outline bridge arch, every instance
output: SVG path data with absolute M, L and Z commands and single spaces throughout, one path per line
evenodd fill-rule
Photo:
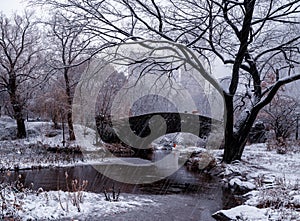
M 169 112 L 161 112 L 157 113 L 150 113 L 137 116 L 132 116 L 128 118 L 122 118 L 115 122 L 113 126 L 111 122 L 107 122 L 105 127 L 100 127 L 100 123 L 103 123 L 100 116 L 96 117 L 96 123 L 99 135 L 104 142 L 111 143 L 126 143 L 126 137 L 121 139 L 118 136 L 118 131 L 123 130 L 123 125 L 129 122 L 130 128 L 134 133 L 137 137 L 144 138 L 148 137 L 151 133 L 151 124 L 160 125 L 160 123 L 154 122 L 158 119 L 163 119 L 166 124 L 166 131 L 163 131 L 163 134 L 167 134 L 179 132 L 191 133 L 203 139 L 203 138 L 208 137 L 213 127 L 222 127 L 222 122 L 215 120 L 205 116 L 194 114 L 187 113 Z M 151 139 L 144 139 L 143 142 L 135 141 L 138 148 L 143 149 L 147 148 L 149 144 L 162 135 L 162 133 L 157 133 L 156 132 L 157 136 L 152 136 Z M 195 124 L 199 124 L 199 129 L 196 134 L 194 128 L 192 128 Z M 182 126 L 183 122 L 185 125 L 185 130 L 183 130 Z M 160 130 L 159 126 L 154 129 L 156 130 Z M 104 130 L 100 130 L 100 128 L 105 128 Z

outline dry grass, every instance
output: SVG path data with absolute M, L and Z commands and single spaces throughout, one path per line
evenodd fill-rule
M 63 210 L 67 212 L 69 211 L 69 201 L 73 207 L 74 205 L 77 209 L 79 213 L 81 210 L 80 204 L 83 203 L 84 194 L 82 193 L 86 190 L 88 183 L 88 181 L 86 180 L 81 181 L 81 182 L 76 179 L 73 179 L 71 182 L 71 188 L 69 185 L 69 181 L 68 179 L 69 177 L 67 172 L 65 172 L 65 179 L 67 188 L 68 196 L 68 197 L 65 202 L 62 202 L 61 195 L 60 197 L 60 193 L 58 190 L 58 195 L 59 203 L 62 209 Z M 62 205 L 65 203 L 65 206 Z
M 35 192 L 30 188 L 25 188 L 22 180 L 22 176 L 20 174 L 15 182 L 9 183 L 1 183 L 0 186 L 0 200 L 1 212 L 0 216 L 1 220 L 5 220 L 16 221 L 21 220 L 21 217 L 19 217 L 17 211 L 22 210 L 23 200 L 26 195 Z M 9 172 L 6 173 L 7 177 L 11 176 L 11 172 L 7 171 Z M 33 187 L 33 184 L 30 186 Z

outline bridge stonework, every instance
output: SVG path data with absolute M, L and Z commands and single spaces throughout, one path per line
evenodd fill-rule
M 152 113 L 120 119 L 112 123 L 111 119 L 99 116 L 96 117 L 96 124 L 98 132 L 102 140 L 107 143 L 135 143 L 135 147 L 143 149 L 147 147 L 152 141 L 161 136 L 165 134 L 173 133 L 178 132 L 182 132 L 191 133 L 202 138 L 207 137 L 211 131 L 212 127 L 212 122 L 219 124 L 213 126 L 221 126 L 221 122 L 215 121 L 208 117 L 194 114 L 184 113 L 178 113 L 163 112 L 159 113 Z M 128 130 L 128 127 L 124 127 L 129 121 L 131 132 L 135 134 L 135 141 L 132 141 L 132 136 L 126 137 L 126 131 L 124 137 L 124 130 Z M 123 131 L 121 139 L 120 139 L 118 131 L 122 131 Z M 148 139 L 138 139 L 140 138 L 150 138 Z M 163 124 L 162 120 L 165 122 Z M 131 139 L 130 141 L 126 139 Z

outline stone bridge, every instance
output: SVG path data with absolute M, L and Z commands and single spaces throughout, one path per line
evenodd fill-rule
M 96 124 L 100 136 L 103 141 L 109 143 L 124 143 L 129 146 L 142 149 L 147 148 L 152 141 L 166 134 L 180 132 L 190 133 L 203 138 L 209 134 L 213 127 L 221 127 L 223 123 L 205 116 L 186 113 L 181 113 L 161 112 L 159 113 L 151 113 L 127 118 L 123 118 L 113 121 L 109 118 L 100 116 L 96 117 Z

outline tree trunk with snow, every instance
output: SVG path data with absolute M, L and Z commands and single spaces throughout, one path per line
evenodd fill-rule
M 17 123 L 17 138 L 19 138 L 21 139 L 26 137 L 26 130 L 24 121 L 23 116 L 23 106 L 21 103 L 20 98 L 17 94 L 17 77 L 16 73 L 13 72 L 15 71 L 11 71 L 8 76 L 9 76 L 8 85 L 7 85 L 9 96 L 10 94 L 10 102 L 12 106 L 13 111 L 13 115 Z
M 23 115 L 23 109 L 22 105 L 18 100 L 16 94 L 13 92 L 10 96 L 11 104 L 14 112 L 13 115 L 17 123 L 17 138 L 22 139 L 22 138 L 26 138 L 26 130 Z
M 71 89 L 68 75 L 69 69 L 67 68 L 66 67 L 64 71 L 64 75 L 66 90 L 67 100 L 68 106 L 67 115 L 67 119 L 69 135 L 69 140 L 75 140 L 75 135 L 73 126 L 72 111 L 72 100 Z
M 258 114 L 258 111 L 252 110 L 250 113 L 249 110 L 245 110 L 246 117 L 242 119 L 240 119 L 239 125 L 233 125 L 232 123 L 226 122 L 225 127 L 225 138 L 224 151 L 223 162 L 230 163 L 233 161 L 237 160 L 241 160 L 242 154 L 244 150 L 244 148 L 247 142 L 250 131 L 253 125 Z M 227 118 L 231 119 L 233 115 L 233 111 L 228 111 L 228 108 L 227 110 Z

